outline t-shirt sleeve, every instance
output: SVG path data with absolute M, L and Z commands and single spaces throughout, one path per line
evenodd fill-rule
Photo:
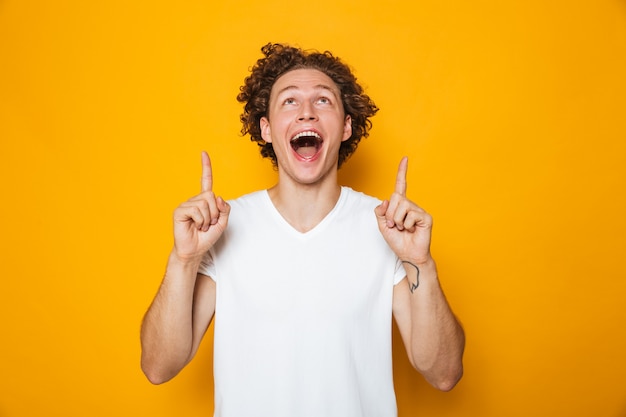
M 214 281 L 216 280 L 215 267 L 211 251 L 207 251 L 204 256 L 199 266 L 198 273 L 211 277 Z
M 396 258 L 396 265 L 394 277 L 394 285 L 398 284 L 406 275 L 406 272 L 403 265 L 401 260 L 398 258 Z

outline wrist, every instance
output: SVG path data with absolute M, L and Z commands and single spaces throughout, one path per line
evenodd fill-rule
M 421 283 L 426 282 L 428 287 L 431 287 L 433 282 L 437 283 L 437 275 L 435 261 L 430 256 L 426 259 L 400 259 L 406 272 L 406 276 L 410 292 L 412 293 L 416 292 Z
M 175 247 L 171 252 L 169 258 L 168 268 L 171 267 L 184 270 L 197 269 L 202 261 L 203 255 L 183 255 L 178 253 Z
M 427 254 L 426 256 L 422 257 L 415 257 L 407 256 L 399 259 L 404 263 L 412 264 L 420 269 L 423 269 L 435 267 L 435 262 L 431 255 Z

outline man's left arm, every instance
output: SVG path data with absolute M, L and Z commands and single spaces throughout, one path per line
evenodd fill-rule
M 407 274 L 405 279 L 394 287 L 393 313 L 412 365 L 435 387 L 444 391 L 450 391 L 461 378 L 463 371 L 462 360 L 465 342 L 464 331 L 450 308 L 439 282 L 436 265 L 430 253 L 430 244 L 432 224 L 431 216 L 406 197 L 406 186 L 407 158 L 403 158 L 399 166 L 395 189 L 390 199 L 382 202 L 375 210 L 380 231 L 390 247 L 402 261 Z

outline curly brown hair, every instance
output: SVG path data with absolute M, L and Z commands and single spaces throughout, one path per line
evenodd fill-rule
M 268 116 L 268 108 L 272 86 L 279 77 L 292 70 L 299 69 L 315 69 L 321 71 L 332 79 L 339 89 L 345 113 L 351 116 L 352 134 L 350 138 L 342 142 L 339 150 L 338 167 L 355 151 L 361 139 L 368 136 L 372 125 L 369 118 L 375 115 L 378 109 L 369 96 L 363 93 L 363 89 L 357 82 L 349 67 L 330 52 L 307 51 L 287 45 L 269 43 L 261 48 L 265 58 L 260 58 L 251 69 L 251 73 L 245 80 L 237 97 L 239 102 L 244 104 L 244 109 L 240 117 L 242 124 L 241 135 L 250 133 L 252 141 L 256 142 L 260 148 L 261 156 L 271 158 L 274 168 L 278 165 L 272 144 L 264 141 L 261 136 L 260 119 Z

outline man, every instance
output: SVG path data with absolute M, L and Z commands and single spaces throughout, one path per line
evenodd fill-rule
M 174 213 L 174 245 L 163 282 L 143 321 L 142 332 L 142 369 L 152 383 L 162 383 L 172 378 L 192 359 L 214 315 L 215 416 L 396 416 L 391 360 L 391 319 L 394 315 L 411 363 L 433 386 L 450 391 L 461 377 L 464 334 L 441 291 L 434 261 L 430 254 L 431 216 L 406 197 L 407 158 L 401 159 L 394 194 L 382 202 L 338 184 L 337 170 L 367 134 L 377 107 L 362 91 L 348 67 L 330 53 L 307 52 L 289 46 L 267 44 L 237 98 L 245 104 L 241 129 L 260 145 L 262 155 L 271 158 L 279 174 L 276 186 L 226 202 L 212 192 L 212 174 L 209 156 L 203 152 L 202 193 L 179 206 Z

